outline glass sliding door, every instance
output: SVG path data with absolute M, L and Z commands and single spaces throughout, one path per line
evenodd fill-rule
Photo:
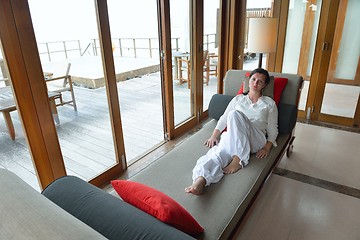
M 358 125 L 359 121 L 360 101 L 359 97 L 360 93 L 359 63 L 360 47 L 360 40 L 356 17 L 359 13 L 359 2 L 354 0 L 339 1 L 321 0 L 304 1 L 300 0 L 294 0 L 289 2 L 289 11 L 283 64 L 282 71 L 288 73 L 293 73 L 298 74 L 304 77 L 305 82 L 300 99 L 299 108 L 299 116 L 311 120 L 331 123 L 349 126 Z
M 109 0 L 108 4 L 113 52 L 118 90 L 126 155 L 128 164 L 130 164 L 156 146 L 164 141 L 163 115 L 159 50 L 157 1 L 137 0 L 126 2 L 114 0 Z M 146 16 L 146 21 L 138 21 L 144 17 L 142 16 Z
M 360 1 L 354 0 L 349 0 L 345 1 L 340 1 L 340 4 L 337 16 L 334 39 L 325 89 L 324 95 L 321 107 L 321 113 L 329 115 L 344 117 L 352 119 L 354 118 L 356 109 L 360 94 L 360 64 L 359 60 L 360 52 L 360 29 L 358 25 L 357 17 L 360 13 Z
M 203 89 L 203 111 L 207 110 L 211 98 L 217 91 L 217 83 L 219 59 L 218 47 L 219 39 L 219 29 L 218 29 L 220 17 L 220 10 L 219 12 L 220 4 L 220 0 L 209 0 L 204 2 L 204 35 L 203 39 L 204 59 L 204 65 L 203 76 L 204 80 Z
M 309 87 L 309 82 L 311 75 L 316 40 L 319 22 L 319 19 L 322 0 L 316 0 L 305 1 L 301 0 L 292 0 L 289 4 L 289 10 L 287 24 L 285 45 L 282 72 L 287 73 L 300 74 L 305 80 L 304 87 L 301 94 L 299 106 L 299 110 L 305 111 Z
M 175 127 L 180 124 L 193 117 L 194 117 L 194 97 L 192 79 L 193 66 L 191 62 L 191 56 L 190 18 L 190 1 L 184 1 L 170 0 L 170 17 L 171 39 L 171 46 L 173 61 L 173 88 L 174 110 L 174 117 Z
M 75 1 L 65 0 L 45 1 L 29 0 L 29 5 L 38 48 L 45 79 L 38 79 L 46 82 L 48 93 L 57 93 L 55 100 L 57 114 L 56 127 L 67 174 L 74 175 L 86 180 L 92 179 L 116 164 L 114 146 L 110 121 L 109 109 L 105 85 L 103 65 L 97 40 L 99 35 L 94 2 L 85 0 Z

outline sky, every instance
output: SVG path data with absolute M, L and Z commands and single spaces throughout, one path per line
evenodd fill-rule
M 61 39 L 85 39 L 98 38 L 94 1 L 88 0 L 33 0 L 29 0 L 30 9 L 36 36 L 39 42 L 58 40 Z M 108 10 L 112 37 L 157 37 L 158 26 L 157 19 L 157 5 L 155 0 L 134 0 L 130 1 L 108 0 Z M 184 16 L 183 12 L 178 10 L 185 7 L 181 6 L 187 1 L 173 0 L 171 7 L 173 10 L 171 15 L 174 26 L 183 25 L 182 20 Z
M 42 42 L 64 40 L 87 39 L 98 38 L 94 0 L 29 0 L 29 5 L 36 36 L 38 42 Z M 156 0 L 108 0 L 108 5 L 111 33 L 113 38 L 122 37 L 157 37 L 157 5 Z M 170 0 L 172 32 L 174 36 L 183 34 L 181 31 L 177 33 L 176 29 L 184 29 L 184 24 L 188 24 L 186 20 L 189 17 L 184 13 L 188 7 L 188 1 L 180 0 Z M 214 9 L 214 11 L 205 11 L 205 21 L 214 21 L 210 25 L 215 26 L 216 13 L 216 9 L 219 5 L 219 0 L 204 0 L 205 8 Z M 272 0 L 248 0 L 248 8 L 261 7 L 269 7 Z

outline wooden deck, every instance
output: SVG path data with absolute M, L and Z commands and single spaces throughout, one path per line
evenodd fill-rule
M 57 130 L 66 168 L 68 174 L 77 176 L 86 180 L 96 175 L 115 163 L 115 157 L 112 138 L 106 94 L 105 88 L 91 89 L 80 87 L 74 87 L 78 110 L 76 113 L 71 105 L 57 107 L 60 120 L 60 124 L 56 125 Z M 160 77 L 158 72 L 145 76 L 118 83 L 121 113 L 127 162 L 131 163 L 145 153 L 163 142 L 163 124 Z M 14 141 L 9 136 L 2 117 L 0 117 L 0 167 L 9 169 L 18 175 L 36 189 L 39 190 L 37 179 L 17 111 L 11 113 L 16 133 L 16 137 Z M 187 100 L 189 95 L 187 84 L 178 85 L 174 80 L 174 89 L 177 103 L 175 113 L 177 119 L 185 119 L 188 114 Z M 212 78 L 209 86 L 205 86 L 207 103 L 212 94 L 216 92 L 216 79 Z

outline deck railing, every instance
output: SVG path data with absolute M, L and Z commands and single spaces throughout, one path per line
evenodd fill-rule
M 112 38 L 112 43 L 113 51 L 115 56 L 119 56 L 121 57 L 128 56 L 136 58 L 140 56 L 143 57 L 148 57 L 153 58 L 154 54 L 153 53 L 159 50 L 158 43 L 158 38 Z M 100 48 L 99 39 L 92 39 L 92 44 L 95 55 L 97 55 Z M 173 48 L 171 49 L 174 51 L 180 51 L 179 44 L 179 38 L 171 38 Z
M 75 51 L 77 56 L 78 53 L 80 57 L 82 53 L 81 49 L 82 51 L 80 40 L 66 40 L 64 41 L 55 41 L 51 42 L 39 43 L 38 44 L 39 53 L 41 57 L 45 55 L 46 55 L 48 61 L 51 62 L 54 55 L 60 56 L 60 58 L 64 59 L 62 58 L 68 59 L 70 54 L 71 56 Z
M 72 40 L 38 43 L 38 47 L 40 56 L 50 62 L 56 59 L 68 59 L 74 56 L 79 57 L 86 55 L 94 56 L 98 56 L 100 52 L 100 45 L 98 39 L 92 39 L 91 42 L 83 43 L 79 40 Z M 126 56 L 133 57 L 148 57 L 153 58 L 158 51 L 158 38 L 114 38 L 112 39 L 114 55 L 122 57 Z M 206 34 L 204 37 L 204 47 L 208 50 L 217 46 L 216 38 L 216 34 Z M 171 39 L 173 48 L 171 49 L 174 51 L 181 51 L 179 45 L 180 37 Z
M 90 43 L 88 41 L 83 48 L 80 40 L 76 40 L 54 41 L 50 42 L 38 43 L 38 47 L 40 56 L 46 58 L 50 62 L 55 59 L 67 59 L 75 55 L 76 57 L 81 56 L 87 55 L 98 56 L 100 47 L 99 40 L 97 39 L 92 39 Z M 113 50 L 115 55 L 121 56 L 125 56 L 138 57 L 139 55 L 144 56 L 141 52 L 147 51 L 146 55 L 153 59 L 154 55 L 154 51 L 158 50 L 158 38 L 112 38 L 113 44 Z M 179 38 L 172 38 L 172 46 L 174 51 L 179 51 Z

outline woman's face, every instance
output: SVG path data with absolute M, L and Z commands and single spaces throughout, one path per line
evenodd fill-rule
M 252 90 L 257 92 L 261 92 L 261 91 L 266 85 L 266 76 L 264 74 L 256 73 L 252 75 L 249 81 L 249 87 L 250 91 Z

